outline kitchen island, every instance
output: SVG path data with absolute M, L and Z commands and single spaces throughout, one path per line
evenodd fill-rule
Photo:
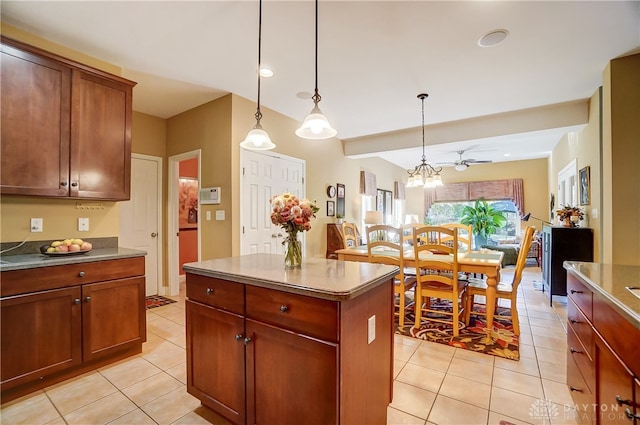
M 375 424 L 385 424 L 387 408 L 392 399 L 393 347 L 393 278 L 398 269 L 392 266 L 312 258 L 305 259 L 301 269 L 285 269 L 282 255 L 253 254 L 185 264 L 187 293 L 186 311 L 187 365 L 187 390 L 205 405 L 236 424 Z
M 563 266 L 567 271 L 567 349 L 567 382 L 582 422 L 601 424 L 640 424 L 640 267 L 581 262 L 565 261 Z

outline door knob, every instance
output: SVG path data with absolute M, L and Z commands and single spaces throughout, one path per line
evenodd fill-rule
M 157 238 L 157 233 L 156 232 L 152 232 L 151 235 L 151 237 L 155 238 L 156 236 Z

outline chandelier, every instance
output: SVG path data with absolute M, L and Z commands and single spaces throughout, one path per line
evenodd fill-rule
M 428 94 L 422 93 L 417 96 L 422 102 L 422 158 L 421 163 L 414 168 L 407 170 L 409 176 L 407 184 L 407 187 L 417 187 L 422 186 L 427 188 L 431 188 L 443 185 L 440 173 L 442 171 L 442 167 L 435 168 L 426 161 L 425 150 L 425 135 L 424 112 L 424 101 L 428 96 Z

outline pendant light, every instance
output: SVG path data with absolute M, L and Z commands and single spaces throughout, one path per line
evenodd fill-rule
M 257 72 L 258 78 L 257 109 L 255 114 L 256 122 L 252 130 L 249 131 L 244 141 L 240 142 L 240 146 L 245 149 L 252 150 L 269 150 L 275 148 L 276 146 L 271 140 L 268 134 L 262 127 L 260 122 L 262 115 L 260 108 L 261 60 L 261 37 L 262 15 L 262 0 L 259 0 L 259 19 L 258 42 L 258 63 Z
M 425 135 L 424 112 L 424 101 L 428 96 L 428 94 L 422 93 L 417 96 L 422 102 L 422 162 L 414 168 L 407 170 L 409 175 L 407 187 L 415 187 L 424 186 L 426 189 L 443 185 L 440 173 L 442 171 L 442 167 L 434 168 L 433 166 L 426 162 L 425 149 Z
M 332 128 L 327 118 L 323 115 L 318 106 L 321 98 L 318 92 L 318 0 L 315 3 L 315 90 L 312 99 L 314 103 L 314 107 L 308 116 L 304 120 L 301 126 L 295 132 L 297 136 L 307 139 L 327 139 L 336 136 L 337 131 Z

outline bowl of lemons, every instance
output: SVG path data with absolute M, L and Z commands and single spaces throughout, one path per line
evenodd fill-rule
M 51 256 L 79 254 L 86 254 L 92 250 L 92 244 L 89 242 L 78 238 L 72 239 L 67 239 L 54 241 L 49 244 L 45 244 L 40 247 L 40 251 L 42 254 Z

